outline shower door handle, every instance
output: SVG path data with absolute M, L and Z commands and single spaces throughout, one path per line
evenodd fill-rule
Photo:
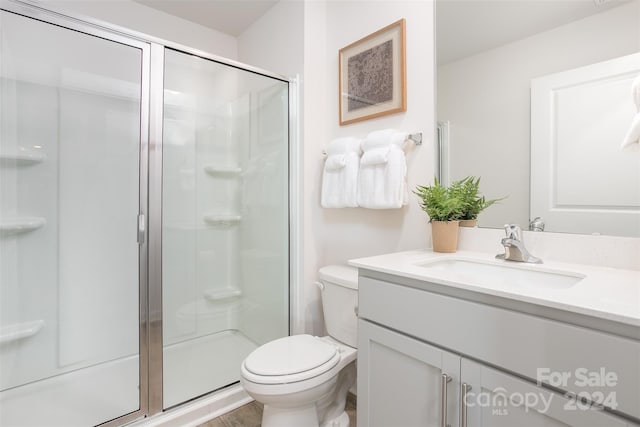
M 146 219 L 144 214 L 139 214 L 137 224 L 138 222 L 137 231 L 137 243 L 140 244 L 140 245 L 144 243 L 145 239 L 146 224 L 145 219 Z

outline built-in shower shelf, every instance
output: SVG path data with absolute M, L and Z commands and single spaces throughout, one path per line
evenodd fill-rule
M 204 165 L 204 171 L 211 175 L 218 175 L 237 176 L 241 174 L 242 170 L 239 166 L 233 166 L 214 164 Z
M 45 154 L 40 151 L 32 149 L 18 148 L 14 150 L 3 150 L 0 154 L 0 162 L 3 164 L 10 164 L 14 163 L 18 165 L 27 165 L 42 162 L 45 158 Z
M 44 324 L 43 319 L 34 321 L 10 325 L 0 328 L 0 344 L 9 343 L 33 336 L 41 330 Z
M 222 226 L 226 226 L 237 225 L 242 219 L 240 215 L 232 214 L 210 214 L 204 216 L 204 220 L 207 224 L 211 225 Z
M 240 289 L 236 288 L 228 287 L 229 288 L 217 289 L 213 289 L 205 291 L 204 294 L 205 299 L 213 302 L 218 301 L 224 300 L 241 296 L 242 293 Z
M 46 219 L 39 217 L 26 217 L 18 217 L 0 218 L 0 232 L 4 235 L 8 235 L 22 233 L 32 231 L 41 227 L 46 223 Z

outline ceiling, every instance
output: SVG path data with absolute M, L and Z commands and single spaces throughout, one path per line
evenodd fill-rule
M 440 65 L 557 27 L 615 7 L 633 0 L 437 0 L 437 49 L 438 61 Z M 237 37 L 270 9 L 279 0 L 132 0 L 138 3 L 230 35 Z
M 437 56 L 439 66 L 474 54 L 549 30 L 626 3 L 631 0 L 437 0 L 436 20 L 437 24 Z
M 133 0 L 138 3 L 227 34 L 237 37 L 270 9 L 279 0 Z

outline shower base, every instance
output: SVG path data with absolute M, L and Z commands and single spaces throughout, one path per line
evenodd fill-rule
M 178 343 L 165 348 L 163 361 L 164 373 L 163 379 L 164 387 L 164 407 L 169 408 L 188 400 L 239 381 L 241 363 L 258 345 L 236 330 L 229 330 L 199 338 Z
M 15 427 L 85 427 L 97 424 L 134 411 L 138 409 L 138 356 L 131 356 L 70 372 L 0 392 L 0 425 Z M 241 361 L 258 346 L 239 331 L 229 330 L 168 346 L 164 350 L 164 407 L 168 408 L 238 381 Z

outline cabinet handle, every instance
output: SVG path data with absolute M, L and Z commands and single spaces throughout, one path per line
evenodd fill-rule
M 468 407 L 466 401 L 467 393 L 472 390 L 472 386 L 464 382 L 461 387 L 461 416 L 460 427 L 467 427 L 467 418 L 468 420 L 467 411 Z
M 447 420 L 447 396 L 448 384 L 452 379 L 452 377 L 444 373 L 441 376 L 441 427 L 448 427 Z

